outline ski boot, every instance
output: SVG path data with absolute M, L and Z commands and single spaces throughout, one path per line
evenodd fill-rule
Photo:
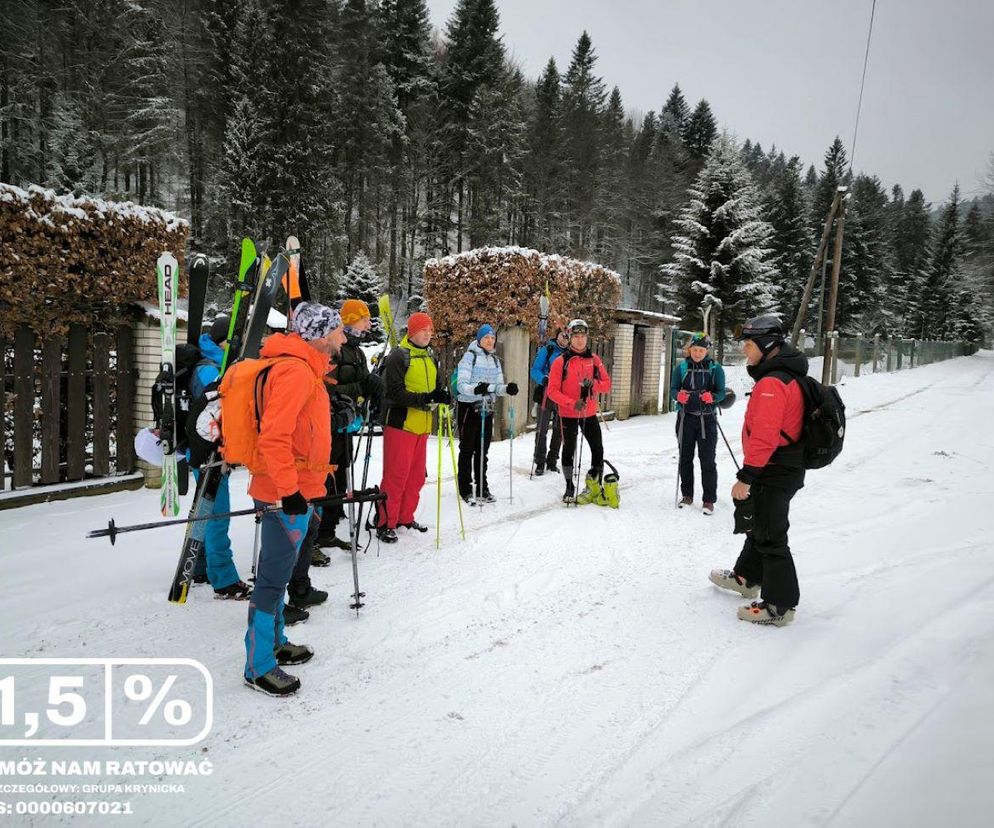
M 736 592 L 746 598 L 752 599 L 758 597 L 760 593 L 760 585 L 750 583 L 735 574 L 732 570 L 724 569 L 713 569 L 709 575 L 709 579 L 712 583 L 720 588 Z
M 491 504 L 495 503 L 497 499 L 489 490 L 485 490 L 482 494 L 477 497 L 477 505 L 482 503 Z
M 284 666 L 302 664 L 310 660 L 314 656 L 314 651 L 309 647 L 305 645 L 297 645 L 288 641 L 274 650 L 274 654 L 279 665 Z
M 227 586 L 214 590 L 215 598 L 226 600 L 246 600 L 252 595 L 252 587 L 246 583 L 239 580 Z
M 737 617 L 742 620 L 762 625 L 783 627 L 791 623 L 795 616 L 795 608 L 779 609 L 774 605 L 764 601 L 754 602 L 749 605 L 738 608 Z
M 376 532 L 376 536 L 379 541 L 390 544 L 398 542 L 398 537 L 394 529 L 385 526 L 377 528 Z
M 558 473 L 559 469 L 556 456 L 546 457 L 546 470 L 552 473 Z
M 399 524 L 404 528 L 412 531 L 416 531 L 422 533 L 426 533 L 428 530 L 428 526 L 419 523 L 415 520 L 404 524 Z
M 566 489 L 561 501 L 568 505 L 576 502 L 575 487 L 571 478 L 566 481 Z
M 315 541 L 315 547 L 326 548 L 336 548 L 351 551 L 351 545 L 349 541 L 337 538 L 333 533 L 329 535 L 320 535 Z
M 585 481 L 585 488 L 576 498 L 577 505 L 584 505 L 596 502 L 600 498 L 602 491 L 602 487 L 599 479 L 588 474 Z
M 244 677 L 245 684 L 253 689 L 271 696 L 277 697 L 291 695 L 300 689 L 301 684 L 299 679 L 285 672 L 278 666 L 259 677 L 252 679 Z
M 296 588 L 292 586 L 289 591 L 289 599 L 288 604 L 294 606 L 299 609 L 304 609 L 324 603 L 328 597 L 328 592 L 316 589 L 309 585 L 302 588 Z
M 306 622 L 309 618 L 309 611 L 296 607 L 290 604 L 285 604 L 283 608 L 283 614 L 284 626 L 293 626 L 300 623 Z
M 545 466 L 541 464 L 536 464 L 533 473 L 533 477 L 542 477 L 545 473 Z
M 326 567 L 330 565 L 331 560 L 329 556 L 327 555 L 316 546 L 313 547 L 311 555 L 311 567 Z

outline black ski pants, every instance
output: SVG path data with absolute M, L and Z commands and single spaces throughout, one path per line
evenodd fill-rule
M 785 480 L 785 486 L 771 486 L 760 481 L 752 484 L 750 498 L 754 500 L 754 528 L 748 533 L 742 550 L 734 567 L 734 572 L 748 582 L 762 584 L 762 599 L 781 609 L 796 607 L 799 601 L 799 587 L 795 568 L 788 542 L 789 508 L 791 500 L 803 483 L 803 471 L 795 485 Z
M 534 456 L 534 462 L 537 469 L 543 469 L 547 466 L 554 466 L 559 457 L 562 440 L 559 424 L 559 416 L 556 404 L 547 400 L 545 405 L 539 408 L 537 423 Z M 548 452 L 546 449 L 548 435 Z
M 560 417 L 560 422 L 562 434 L 562 472 L 567 481 L 571 480 L 573 475 L 573 469 L 579 431 L 581 430 L 590 448 L 590 462 L 588 474 L 598 477 L 603 469 L 604 454 L 600 424 L 596 415 L 582 418 L 570 417 Z
M 682 496 L 693 497 L 694 491 L 694 454 L 696 448 L 700 463 L 704 503 L 715 503 L 717 498 L 717 471 L 716 467 L 717 425 L 714 414 L 689 414 L 681 412 L 677 427 L 677 435 L 680 445 L 679 469 Z
M 483 418 L 480 408 L 472 403 L 459 402 L 457 413 L 458 420 L 457 427 L 459 438 L 458 469 L 458 484 L 460 496 L 467 496 L 473 493 L 473 484 L 475 480 L 475 495 L 479 497 L 490 489 L 487 483 L 488 453 L 493 433 L 493 411 L 488 411 Z M 482 480 L 481 475 L 481 427 L 483 431 L 482 464 Z
M 288 585 L 288 589 L 291 595 L 302 595 L 310 592 L 311 584 L 309 573 L 314 545 L 321 523 L 321 509 L 316 507 L 311 514 L 306 535 L 300 545 L 296 561 Z

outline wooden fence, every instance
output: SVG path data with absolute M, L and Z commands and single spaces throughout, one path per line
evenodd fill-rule
M 18 327 L 12 341 L 0 341 L 0 444 L 4 461 L 0 466 L 0 490 L 72 482 L 133 472 L 135 465 L 133 444 L 134 428 L 135 360 L 134 336 L 131 327 L 122 327 L 114 332 L 94 331 L 74 324 L 66 337 L 47 334 L 43 339 L 28 327 Z

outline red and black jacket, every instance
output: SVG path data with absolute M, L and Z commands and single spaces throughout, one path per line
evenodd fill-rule
M 804 399 L 801 386 L 793 379 L 807 375 L 808 361 L 804 355 L 788 344 L 784 344 L 776 355 L 765 359 L 757 365 L 748 367 L 748 373 L 756 382 L 747 406 L 742 432 L 744 459 L 743 466 L 737 475 L 739 480 L 748 484 L 756 482 L 774 482 L 780 477 L 803 478 L 803 449 L 797 444 L 801 434 L 804 412 Z

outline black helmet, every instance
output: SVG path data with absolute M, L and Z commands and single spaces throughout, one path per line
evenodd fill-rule
M 735 340 L 740 341 L 748 339 L 756 339 L 762 337 L 775 337 L 781 340 L 785 337 L 781 321 L 776 315 L 766 314 L 749 319 L 735 331 Z
M 225 341 L 228 337 L 228 333 L 230 325 L 230 317 L 225 314 L 220 314 L 214 320 L 209 329 L 209 336 L 215 343 L 219 344 Z

